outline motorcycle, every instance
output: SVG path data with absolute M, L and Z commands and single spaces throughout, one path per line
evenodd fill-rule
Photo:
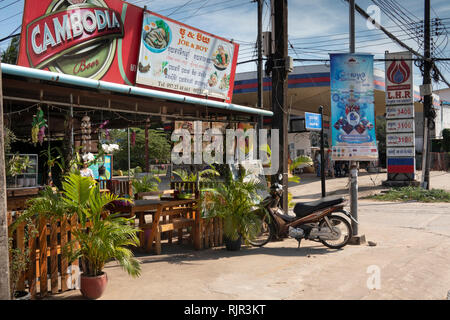
M 347 219 L 334 213 L 341 213 L 357 223 L 350 213 L 344 209 L 346 203 L 344 198 L 337 196 L 328 196 L 316 201 L 297 203 L 294 207 L 294 212 L 296 216 L 289 215 L 284 213 L 280 206 L 283 192 L 283 186 L 278 183 L 273 183 L 270 189 L 270 195 L 265 198 L 261 204 L 265 209 L 266 213 L 261 212 L 257 213 L 261 217 L 261 221 L 259 232 L 253 240 L 249 241 L 251 245 L 259 247 L 263 246 L 273 239 L 278 239 L 280 240 L 289 236 L 296 239 L 299 247 L 302 239 L 320 242 L 329 248 L 338 249 L 346 246 L 353 234 L 352 226 Z

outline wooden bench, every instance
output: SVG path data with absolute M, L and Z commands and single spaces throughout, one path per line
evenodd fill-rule
M 155 253 L 159 255 L 161 252 L 161 234 L 166 232 L 170 232 L 168 240 L 170 244 L 171 241 L 170 233 L 177 229 L 178 240 L 178 244 L 182 244 L 183 236 L 183 229 L 187 228 L 191 228 L 189 236 L 190 242 L 193 243 L 193 230 L 195 227 L 195 220 L 190 218 L 179 217 L 171 219 L 169 222 L 163 223 L 159 223 L 157 226 L 157 231 L 155 239 Z M 141 228 L 144 233 L 146 229 L 147 230 L 151 230 L 153 227 L 153 223 L 145 223 Z M 147 240 L 146 247 L 147 250 L 150 250 L 153 244 L 149 244 L 149 239 L 145 239 Z
M 142 219 L 139 227 L 142 231 L 141 241 L 145 241 L 145 251 L 149 252 L 153 246 L 153 240 L 155 243 L 155 248 L 154 250 L 156 254 L 161 254 L 161 234 L 167 232 L 169 233 L 168 242 L 172 244 L 172 232 L 176 229 L 178 237 L 178 244 L 181 244 L 183 239 L 183 229 L 190 228 L 190 237 L 191 242 L 194 242 L 194 234 L 196 229 L 194 209 L 192 205 L 184 206 L 166 204 L 159 207 L 154 215 L 151 223 L 142 223 Z M 147 229 L 151 232 L 146 239 L 144 235 Z M 167 218 L 161 222 L 161 218 Z

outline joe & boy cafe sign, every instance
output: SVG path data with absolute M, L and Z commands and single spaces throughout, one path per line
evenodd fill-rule
M 18 64 L 22 66 L 132 86 L 136 85 L 149 86 L 157 90 L 182 92 L 189 95 L 202 96 L 205 86 L 211 93 L 217 93 L 220 100 L 231 101 L 237 57 L 238 45 L 210 34 L 148 11 L 144 13 L 144 9 L 120 0 L 25 0 Z M 182 62 L 179 53 L 186 56 Z M 184 77 L 186 71 L 189 70 L 189 77 Z M 144 21 L 144 18 L 157 20 Z

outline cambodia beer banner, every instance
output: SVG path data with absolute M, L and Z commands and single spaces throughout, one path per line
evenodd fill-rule
M 141 29 L 143 9 L 118 0 L 25 0 L 18 65 L 88 78 L 97 79 L 123 84 L 133 85 L 136 75 L 136 63 L 139 47 L 140 29 Z
M 332 136 L 332 159 L 337 160 L 371 161 L 378 159 L 375 129 L 374 94 L 373 69 L 373 55 L 365 54 L 331 54 L 331 72 L 330 76 L 331 82 L 331 114 Z
M 151 12 L 145 12 L 143 18 L 141 42 L 136 84 L 168 91 L 181 92 L 192 95 L 206 97 L 222 101 L 231 102 L 239 45 L 230 41 L 191 27 Z

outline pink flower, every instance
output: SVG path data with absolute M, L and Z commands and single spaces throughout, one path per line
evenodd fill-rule
M 38 139 L 40 144 L 42 145 L 43 141 L 44 141 L 45 133 L 45 126 L 44 126 L 40 128 L 38 134 Z

